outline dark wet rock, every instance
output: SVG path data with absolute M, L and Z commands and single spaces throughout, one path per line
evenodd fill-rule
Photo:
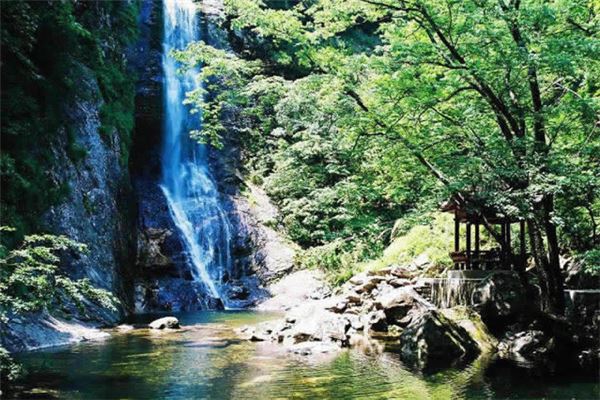
M 231 299 L 238 300 L 246 300 L 250 294 L 250 292 L 248 288 L 240 285 L 241 286 L 232 286 L 229 288 L 227 296 Z
M 403 332 L 400 337 L 401 348 L 400 353 L 402 360 L 409 365 L 424 369 L 444 367 L 472 359 L 480 352 L 476 342 L 470 336 L 467 331 L 453 322 L 436 310 L 428 310 L 410 323 Z
M 222 301 L 208 295 L 208 291 L 201 282 L 174 277 L 162 277 L 155 279 L 150 279 L 146 280 L 142 283 L 138 284 L 135 295 L 136 301 L 136 309 L 140 310 L 169 311 L 182 311 L 212 309 L 223 309 Z
M 535 305 L 535 300 L 528 297 L 526 290 L 521 283 L 517 275 L 510 273 L 494 273 L 482 281 L 475 289 L 473 293 L 473 302 L 486 323 L 492 323 L 504 321 L 514 318 L 522 314 Z
M 137 263 L 148 268 L 160 269 L 172 267 L 174 263 L 172 259 L 164 254 L 165 243 L 166 239 L 174 233 L 171 230 L 163 228 L 153 228 L 149 227 L 138 235 L 138 248 Z
M 571 258 L 561 258 L 561 266 L 564 271 L 565 279 L 565 287 L 572 289 L 600 289 L 600 282 L 598 277 L 588 272 L 584 268 L 584 264 L 582 261 Z
M 166 317 L 164 317 L 156 320 L 152 322 L 149 324 L 149 328 L 154 329 L 160 330 L 165 329 L 176 329 L 180 328 L 179 320 L 177 318 L 170 316 Z
M 388 327 L 387 318 L 386 320 L 386 315 L 382 310 L 378 310 L 369 313 L 366 317 L 366 323 L 372 331 L 383 332 L 387 331 Z
M 551 358 L 555 350 L 555 340 L 543 331 L 539 330 L 528 330 L 515 333 L 508 332 L 498 345 L 499 352 L 502 357 L 516 360 L 522 362 L 537 363 L 546 361 Z

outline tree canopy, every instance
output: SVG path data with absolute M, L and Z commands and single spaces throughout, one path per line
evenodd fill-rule
M 586 252 L 598 245 L 597 223 L 600 206 L 599 78 L 600 74 L 599 3 L 591 1 L 441 0 L 321 0 L 296 2 L 288 7 L 274 7 L 267 1 L 226 0 L 227 21 L 238 40 L 235 54 L 198 43 L 178 55 L 184 63 L 203 63 L 202 78 L 221 89 L 220 95 L 208 98 L 199 92 L 189 98 L 204 114 L 206 129 L 201 139 L 216 142 L 222 130 L 222 109 L 231 105 L 242 107 L 250 123 L 246 138 L 256 150 L 248 164 L 283 209 L 285 225 L 292 236 L 308 247 L 355 235 L 374 243 L 391 219 L 406 217 L 419 208 L 432 209 L 441 199 L 453 196 L 475 212 L 490 207 L 505 216 L 527 220 L 529 245 L 539 276 L 548 309 L 561 309 L 562 288 L 558 256 L 566 250 Z M 490 235 L 499 235 L 488 225 Z

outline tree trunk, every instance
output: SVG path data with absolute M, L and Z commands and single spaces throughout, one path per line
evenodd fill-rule
M 543 213 L 544 225 L 548 250 L 548 273 L 550 280 L 549 285 L 552 289 L 551 295 L 553 301 L 552 308 L 555 313 L 560 314 L 564 312 L 565 303 L 564 294 L 564 281 L 560 267 L 558 238 L 556 225 L 552 221 L 552 215 L 554 211 L 554 200 L 552 195 L 548 195 L 543 202 Z
M 548 195 L 542 202 L 535 205 L 535 211 L 534 218 L 529 219 L 527 222 L 532 254 L 534 259 L 539 280 L 541 292 L 541 310 L 554 314 L 562 315 L 564 311 L 564 295 L 563 278 L 560 269 L 558 247 L 558 239 L 556 231 L 556 227 L 551 220 L 551 215 L 553 208 L 553 198 Z M 544 235 L 545 233 L 546 245 L 544 242 Z

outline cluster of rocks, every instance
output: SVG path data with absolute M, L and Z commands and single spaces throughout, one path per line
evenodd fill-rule
M 472 295 L 473 303 L 468 307 L 439 308 L 429 300 L 427 288 L 423 285 L 428 280 L 418 277 L 420 269 L 413 266 L 395 266 L 356 275 L 334 293 L 322 289 L 315 295 L 308 295 L 287 311 L 284 318 L 240 329 L 239 333 L 243 338 L 253 341 L 269 341 L 283 344 L 292 352 L 303 355 L 333 352 L 346 347 L 358 347 L 368 351 L 392 350 L 397 352 L 405 364 L 421 369 L 441 368 L 467 362 L 481 353 L 493 353 L 500 357 L 532 365 L 545 364 L 570 344 L 557 343 L 553 333 L 557 328 L 550 328 L 541 315 L 534 311 L 536 298 L 522 286 L 517 275 L 505 272 L 492 273 L 475 285 Z M 598 352 L 585 350 L 578 356 L 580 365 L 595 365 L 600 358 Z
M 345 347 L 363 347 L 370 350 L 380 348 L 380 342 L 391 342 L 399 344 L 399 352 L 405 363 L 425 368 L 442 364 L 446 365 L 470 359 L 480 353 L 482 347 L 468 330 L 444 314 L 425 298 L 418 293 L 419 287 L 415 272 L 406 267 L 397 266 L 375 271 L 371 271 L 354 276 L 340 290 L 338 294 L 331 294 L 321 299 L 309 299 L 288 311 L 284 319 L 266 322 L 254 327 L 244 327 L 238 332 L 245 338 L 252 341 L 271 341 L 286 344 L 294 353 L 309 354 L 333 351 Z

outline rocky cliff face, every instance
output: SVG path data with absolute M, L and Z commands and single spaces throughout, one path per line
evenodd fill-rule
M 94 73 L 81 66 L 77 75 L 79 95 L 65 105 L 65 117 L 69 128 L 61 130 L 51 148 L 55 162 L 49 173 L 54 181 L 67 183 L 70 189 L 66 198 L 59 204 L 50 208 L 42 218 L 43 224 L 53 233 L 65 235 L 88 246 L 87 254 L 71 257 L 66 260 L 64 267 L 73 278 L 89 278 L 95 285 L 110 290 L 118 296 L 123 306 L 119 313 L 102 315 L 102 319 L 111 321 L 131 310 L 131 253 L 133 249 L 132 213 L 130 180 L 124 152 L 126 148 L 121 142 L 120 135 L 114 134 L 104 138 L 100 131 L 100 112 L 103 102 Z M 69 145 L 86 150 L 86 156 L 74 161 L 68 154 Z
M 130 133 L 125 126 L 108 122 L 107 111 L 126 114 L 127 102 L 124 97 L 116 104 L 110 103 L 116 95 L 128 90 L 125 82 L 120 82 L 119 90 L 113 90 L 113 97 L 108 92 L 116 84 L 111 78 L 124 76 L 125 63 L 121 56 L 124 51 L 124 40 L 121 30 L 131 28 L 129 18 L 123 15 L 134 10 L 132 3 L 113 5 L 97 1 L 77 5 L 72 11 L 74 16 L 86 21 L 84 26 L 96 47 L 60 53 L 64 76 L 39 76 L 52 88 L 62 87 L 52 83 L 58 80 L 68 80 L 67 90 L 63 93 L 50 92 L 54 107 L 45 113 L 58 121 L 55 125 L 45 127 L 47 144 L 31 142 L 26 144 L 32 155 L 46 160 L 44 173 L 53 188 L 65 188 L 59 200 L 40 199 L 40 204 L 49 205 L 44 211 L 35 216 L 35 224 L 29 228 L 32 233 L 45 232 L 66 236 L 87 246 L 86 254 L 65 254 L 60 267 L 73 279 L 87 278 L 96 286 L 109 290 L 120 300 L 121 306 L 115 311 L 107 311 L 90 303 L 84 316 L 75 306 L 62 305 L 60 314 L 68 313 L 70 319 L 68 323 L 44 313 L 14 316 L 1 336 L 2 344 L 10 350 L 21 350 L 63 344 L 86 338 L 80 333 L 96 326 L 115 322 L 133 310 L 133 255 L 135 251 L 135 214 L 128 165 L 129 144 L 128 140 Z M 44 22 L 51 28 L 65 21 Z M 96 52 L 101 53 L 101 63 L 95 59 Z M 44 123 L 42 117 L 32 123 Z M 50 52 L 54 50 L 44 48 L 37 50 Z M 17 80 L 12 86 L 17 87 L 21 82 Z M 42 98 L 39 102 L 44 105 L 46 100 Z

